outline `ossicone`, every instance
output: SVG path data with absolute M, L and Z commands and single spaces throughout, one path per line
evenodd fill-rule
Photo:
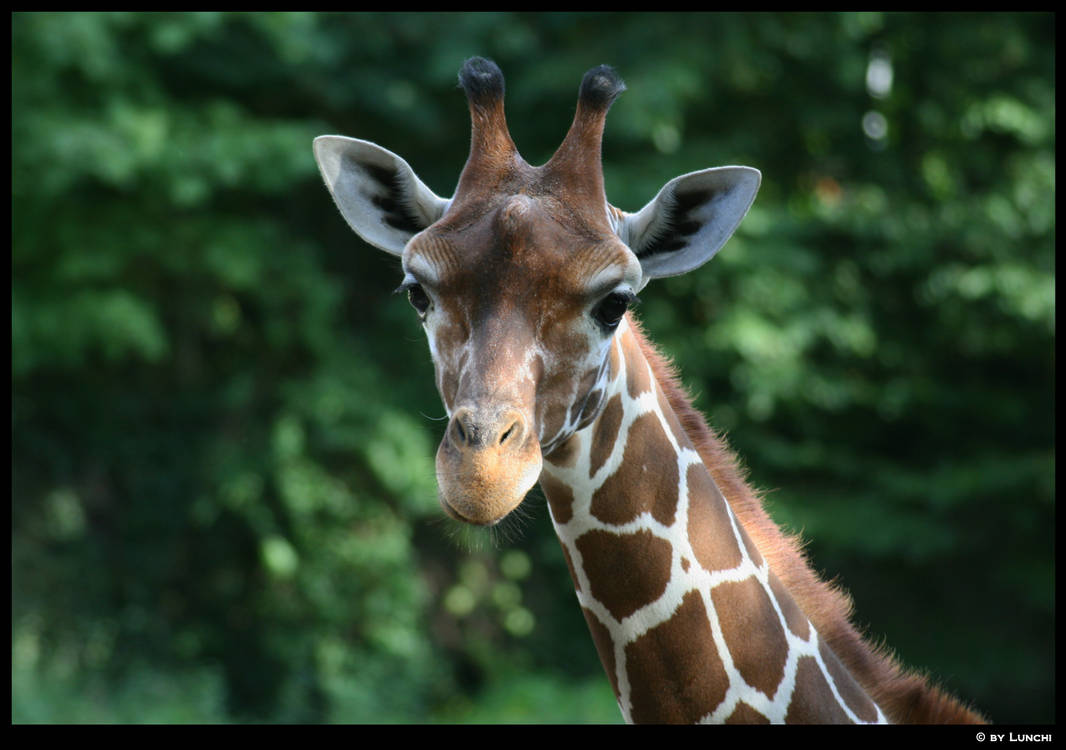
M 459 72 L 459 84 L 463 89 L 469 101 L 473 104 L 484 106 L 502 99 L 504 95 L 504 78 L 501 70 L 493 61 L 480 57 L 472 57 L 465 61 Z
M 562 143 L 544 168 L 550 174 L 573 195 L 594 201 L 596 205 L 590 212 L 596 222 L 606 221 L 606 198 L 604 191 L 601 158 L 602 141 L 607 112 L 615 98 L 626 88 L 620 76 L 610 66 L 601 65 L 588 70 L 583 77 L 578 94 L 578 101 L 573 121 Z
M 607 65 L 601 65 L 588 70 L 583 77 L 579 91 L 579 102 L 593 110 L 604 110 L 608 109 L 616 97 L 626 89 L 624 82 L 614 69 Z

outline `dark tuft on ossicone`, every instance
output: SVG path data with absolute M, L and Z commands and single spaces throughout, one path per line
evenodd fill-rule
M 473 57 L 465 61 L 459 72 L 459 84 L 464 90 L 469 100 L 477 105 L 484 105 L 500 99 L 504 94 L 504 78 L 501 70 L 493 61 L 479 57 Z
M 601 65 L 589 70 L 583 77 L 579 92 L 579 100 L 588 106 L 598 110 L 609 108 L 613 101 L 626 87 L 620 76 L 609 65 Z

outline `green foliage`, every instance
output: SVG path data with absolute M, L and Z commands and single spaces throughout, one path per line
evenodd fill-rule
M 670 177 L 707 166 L 747 163 L 764 171 L 762 192 L 738 233 L 708 268 L 646 289 L 640 314 L 716 426 L 726 431 L 780 522 L 804 532 L 815 564 L 850 588 L 869 631 L 1000 722 L 1048 722 L 1054 717 L 1053 396 L 1055 186 L 1053 18 L 1037 14 L 445 14 L 15 13 L 12 18 L 12 461 L 12 709 L 15 722 L 385 722 L 616 721 L 618 717 L 539 497 L 492 540 L 452 527 L 436 509 L 432 454 L 443 424 L 422 334 L 403 302 L 388 295 L 398 281 L 396 261 L 363 245 L 340 219 L 318 177 L 309 146 L 314 136 L 332 132 L 373 140 L 404 156 L 437 194 L 450 195 L 466 155 L 469 120 L 453 76 L 469 55 L 493 56 L 506 73 L 512 135 L 530 162 L 547 160 L 565 133 L 581 73 L 604 61 L 618 68 L 629 88 L 611 110 L 604 148 L 606 187 L 614 205 L 635 211 Z

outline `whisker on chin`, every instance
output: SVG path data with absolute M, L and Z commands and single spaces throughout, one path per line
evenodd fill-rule
M 488 526 L 475 525 L 451 518 L 442 511 L 436 516 L 425 521 L 438 529 L 447 540 L 465 553 L 480 552 L 490 547 L 496 550 L 515 544 L 523 538 L 527 527 L 537 519 L 540 507 L 546 505 L 546 499 L 539 485 L 535 485 L 517 506 L 496 523 Z
M 545 499 L 538 484 L 527 493 L 522 502 L 496 524 L 492 526 L 494 546 L 498 549 L 503 545 L 513 545 L 522 539 L 529 524 L 535 522 L 538 515 L 537 507 Z
M 452 519 L 442 513 L 438 518 L 434 519 L 433 523 L 441 528 L 449 542 L 461 551 L 467 554 L 481 552 L 490 546 L 495 548 L 492 527 L 477 526 Z

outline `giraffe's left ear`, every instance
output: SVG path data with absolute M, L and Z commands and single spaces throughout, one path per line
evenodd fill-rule
M 644 283 L 651 279 L 683 274 L 710 260 L 732 235 L 752 204 L 761 182 L 761 173 L 753 168 L 732 166 L 708 169 L 683 175 L 668 182 L 653 200 L 635 214 L 624 214 L 617 227 L 618 235 L 638 257 L 644 272 Z
M 439 219 L 450 202 L 435 195 L 418 177 L 406 161 L 390 151 L 370 142 L 352 138 L 331 135 L 317 137 L 314 141 L 314 154 L 324 180 L 339 210 L 352 229 L 369 243 L 394 255 L 400 255 L 409 239 Z

